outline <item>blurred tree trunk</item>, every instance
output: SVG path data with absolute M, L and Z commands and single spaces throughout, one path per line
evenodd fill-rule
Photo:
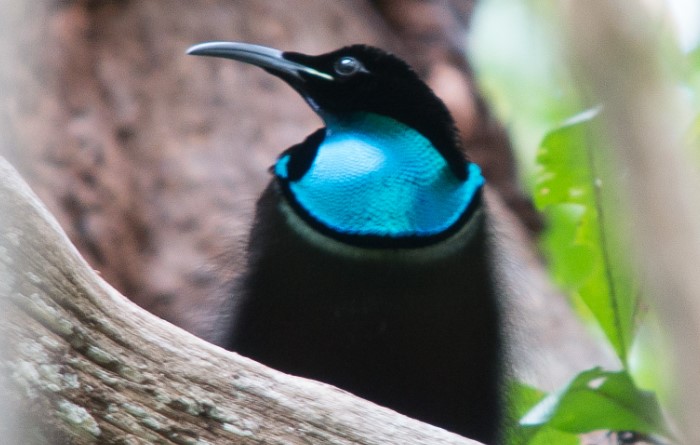
M 216 60 L 197 59 L 183 55 L 188 45 L 207 40 L 240 40 L 315 54 L 358 42 L 385 47 L 408 58 L 452 107 L 469 150 L 495 184 L 502 185 L 507 202 L 527 203 L 519 194 L 507 137 L 491 117 L 473 85 L 463 54 L 469 9 L 450 7 L 471 2 L 390 2 L 299 0 L 288 2 L 269 0 L 241 2 L 111 1 L 44 1 L 13 5 L 18 45 L 6 49 L 18 65 L 11 75 L 16 86 L 9 96 L 5 118 L 14 149 L 8 156 L 50 208 L 84 256 L 115 287 L 145 309 L 204 337 L 222 285 L 235 271 L 254 202 L 267 178 L 267 168 L 278 154 L 322 124 L 295 93 L 282 82 L 253 67 Z

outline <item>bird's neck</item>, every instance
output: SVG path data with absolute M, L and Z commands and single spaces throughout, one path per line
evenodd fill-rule
M 351 243 L 361 242 L 371 246 L 411 244 L 427 244 L 429 240 L 454 229 L 464 217 L 484 182 L 479 169 L 475 164 L 468 163 L 468 179 L 464 181 L 454 177 L 445 160 L 428 139 L 413 129 L 393 119 L 371 113 L 354 113 L 342 116 L 323 116 L 327 126 L 325 139 L 320 143 L 312 165 L 300 180 L 286 182 L 288 194 L 298 209 L 320 228 L 334 237 L 347 240 Z M 285 157 L 278 162 L 275 171 L 278 177 L 285 178 Z

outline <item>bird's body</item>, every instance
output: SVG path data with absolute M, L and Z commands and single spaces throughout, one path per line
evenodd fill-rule
M 482 278 L 489 275 L 480 257 L 485 254 L 483 214 L 475 215 L 477 224 L 436 246 L 405 250 L 395 249 L 368 252 L 324 239 L 312 232 L 302 233 L 295 226 L 303 224 L 286 202 L 278 185 L 271 183 L 258 203 L 256 220 L 250 239 L 252 245 L 247 270 L 234 292 L 241 301 L 227 348 L 288 373 L 326 382 L 415 418 L 485 441 L 493 436 L 498 420 L 500 371 L 497 314 L 489 282 Z M 310 242 L 305 236 L 319 238 Z
M 501 346 L 499 312 L 488 260 L 487 216 L 482 201 L 483 180 L 479 169 L 460 154 L 452 121 L 444 106 L 403 62 L 379 50 L 357 45 L 318 57 L 278 52 L 256 46 L 215 42 L 194 47 L 192 53 L 233 58 L 261 65 L 295 87 L 324 120 L 327 126 L 281 154 L 273 170 L 274 177 L 259 200 L 250 238 L 246 268 L 234 287 L 235 311 L 224 346 L 281 371 L 330 383 L 355 394 L 413 417 L 479 440 L 493 442 L 500 422 Z

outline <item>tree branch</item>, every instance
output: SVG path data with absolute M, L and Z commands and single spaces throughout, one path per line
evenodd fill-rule
M 22 405 L 24 413 L 41 420 L 41 425 L 30 425 L 30 434 L 46 433 L 46 428 L 73 444 L 159 443 L 166 444 L 276 444 L 477 444 L 471 441 L 367 402 L 328 385 L 283 374 L 212 345 L 144 311 L 114 290 L 83 260 L 54 219 L 10 165 L 0 157 L 0 214 L 2 225 L 0 236 L 0 304 L 7 319 L 0 326 L 0 337 L 6 341 L 0 373 L 6 387 L 1 399 Z

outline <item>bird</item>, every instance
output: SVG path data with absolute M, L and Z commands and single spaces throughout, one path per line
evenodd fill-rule
M 224 347 L 283 372 L 327 383 L 411 417 L 488 444 L 498 440 L 503 408 L 504 353 L 497 281 L 491 266 L 489 219 L 483 196 L 485 180 L 478 165 L 468 160 L 460 145 L 458 132 L 446 106 L 407 63 L 389 52 L 359 43 L 319 55 L 288 52 L 249 43 L 217 41 L 192 45 L 187 54 L 232 59 L 260 67 L 295 89 L 325 124 L 302 141 L 281 152 L 270 171 L 272 177 L 258 201 L 248 240 L 244 270 L 231 287 L 231 308 L 222 342 Z

